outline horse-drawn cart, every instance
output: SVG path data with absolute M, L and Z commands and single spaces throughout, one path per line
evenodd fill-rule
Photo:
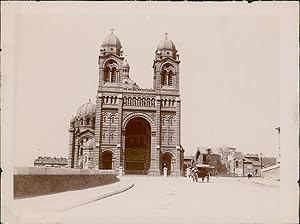
M 204 182 L 205 177 L 207 178 L 207 182 L 209 182 L 210 173 L 214 170 L 214 167 L 207 164 L 196 164 L 196 167 L 198 171 L 198 177 L 202 179 L 202 182 Z

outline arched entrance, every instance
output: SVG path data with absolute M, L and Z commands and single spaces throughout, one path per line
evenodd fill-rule
M 151 130 L 149 122 L 142 118 L 137 117 L 131 119 L 127 124 L 125 130 L 125 170 L 125 174 L 147 174 L 150 167 L 151 138 L 151 134 L 150 130 Z
M 102 169 L 112 169 L 112 153 L 110 151 L 106 151 L 102 153 Z
M 162 166 L 161 166 L 162 168 L 161 173 L 163 173 L 163 168 L 166 167 L 167 167 L 167 174 L 170 175 L 172 170 L 172 165 L 171 167 L 172 161 L 172 154 L 167 152 L 163 153 L 161 161 L 162 161 Z

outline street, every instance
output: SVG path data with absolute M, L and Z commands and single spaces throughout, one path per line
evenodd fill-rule
M 112 223 L 213 223 L 274 223 L 278 222 L 280 213 L 279 202 L 279 187 L 275 187 L 251 183 L 245 178 L 211 178 L 210 183 L 194 183 L 189 179 L 181 177 L 167 178 L 162 177 L 132 176 L 126 176 L 121 179 L 130 178 L 136 186 L 131 189 L 123 193 L 78 207 L 61 212 L 50 213 L 35 215 L 28 223 L 53 223 L 78 224 L 103 223 L 107 224 Z M 33 219 L 38 220 L 40 222 L 33 222 Z

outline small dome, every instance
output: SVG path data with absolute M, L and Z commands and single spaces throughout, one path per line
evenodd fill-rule
M 123 79 L 122 82 L 124 88 L 125 88 L 139 89 L 140 88 L 133 80 L 128 77 L 128 78 Z
M 122 47 L 121 44 L 120 40 L 119 39 L 115 34 L 114 36 L 113 30 L 112 30 L 110 35 L 106 36 L 103 41 L 101 46 L 116 46 L 120 48 Z
M 175 50 L 176 52 L 176 48 L 174 43 L 169 39 L 168 40 L 167 34 L 166 32 L 165 36 L 166 35 L 164 39 L 160 41 L 159 46 L 158 44 L 157 50 Z
M 130 67 L 126 59 L 125 60 L 123 66 L 129 68 L 130 68 Z
M 89 116 L 95 115 L 96 107 L 97 106 L 90 101 L 92 100 L 89 100 L 89 102 L 84 104 L 81 106 L 79 108 L 77 112 L 76 118 L 83 118 Z

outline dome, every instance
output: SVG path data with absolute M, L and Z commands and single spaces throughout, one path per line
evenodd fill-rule
M 157 50 L 175 50 L 176 52 L 176 48 L 174 43 L 169 39 L 168 40 L 167 34 L 166 32 L 165 36 L 166 35 L 164 39 L 160 41 L 159 46 L 158 44 Z
M 139 87 L 133 80 L 128 77 L 128 78 L 123 79 L 122 82 L 124 88 L 126 88 L 139 89 Z
M 96 107 L 97 106 L 90 101 L 92 100 L 89 100 L 89 102 L 84 104 L 80 106 L 77 112 L 76 118 L 81 118 L 81 117 L 83 118 L 89 116 L 95 115 Z
M 115 34 L 114 36 L 113 30 L 111 30 L 111 34 L 105 37 L 103 41 L 101 46 L 116 46 L 121 48 L 121 46 L 122 48 L 121 43 L 119 39 Z
M 131 67 L 129 65 L 126 58 L 123 65 L 123 66 L 129 68 Z

